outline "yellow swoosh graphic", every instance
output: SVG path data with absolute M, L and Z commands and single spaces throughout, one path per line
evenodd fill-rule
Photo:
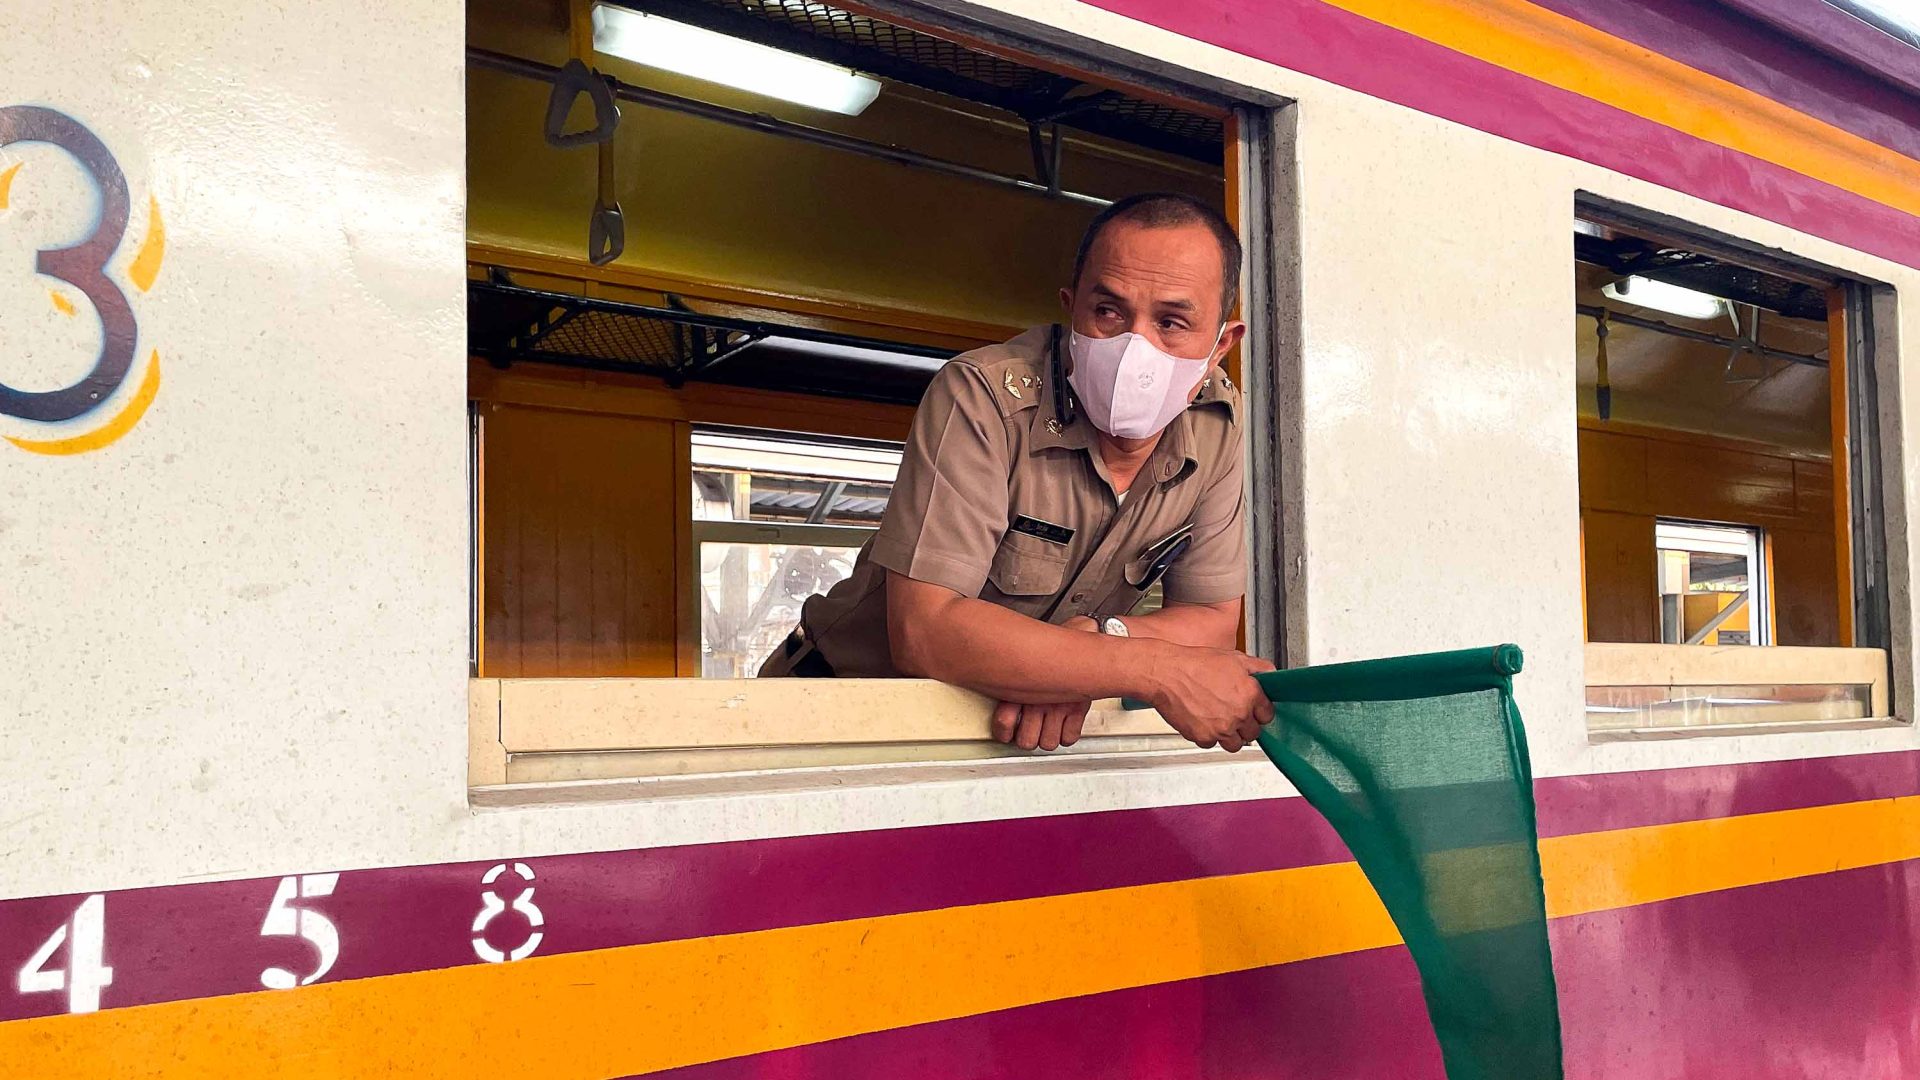
M 54 440 L 35 440 L 8 436 L 5 440 L 20 448 L 38 454 L 59 456 L 80 454 L 108 446 L 122 437 L 140 421 L 157 395 L 161 383 L 159 358 L 156 349 L 151 355 L 147 371 L 136 393 L 121 411 L 101 427 L 85 434 Z
M 150 290 L 160 270 L 166 247 L 166 231 L 155 199 L 150 195 L 148 228 L 128 272 L 129 279 L 142 293 Z
M 0 209 L 7 209 L 9 205 L 11 186 L 16 175 L 19 171 L 23 163 L 17 163 L 0 173 Z

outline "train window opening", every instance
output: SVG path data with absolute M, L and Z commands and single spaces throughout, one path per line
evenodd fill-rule
M 1056 298 L 1084 225 L 1110 201 L 1144 190 L 1193 194 L 1251 230 L 1267 222 L 1268 111 L 1100 63 L 1091 71 L 1062 58 L 835 8 L 694 0 L 546 4 L 469 2 L 469 325 L 474 452 L 475 702 L 475 784 L 1018 755 L 987 740 L 986 712 L 943 687 L 928 701 L 963 704 L 964 717 L 923 717 L 906 685 L 754 686 L 758 667 L 795 625 L 801 602 L 844 578 L 884 512 L 914 404 L 946 358 L 1059 318 Z M 814 64 L 842 90 L 861 79 L 859 108 L 839 109 L 724 66 L 696 71 L 638 39 L 669 23 L 729 56 L 734 41 Z M 1253 329 L 1227 369 L 1256 391 L 1271 348 L 1268 245 L 1251 242 L 1240 313 Z M 1155 714 L 1099 705 L 1077 753 L 1183 747 Z M 1278 620 L 1249 593 L 1249 619 Z
M 1574 228 L 1579 471 L 1589 730 L 1596 739 L 1874 722 L 1891 716 L 1885 534 L 1878 520 L 1877 438 L 1870 401 L 1876 363 L 1872 287 L 1829 270 L 1596 201 L 1583 203 Z

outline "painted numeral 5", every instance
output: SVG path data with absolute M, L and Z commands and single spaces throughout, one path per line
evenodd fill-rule
M 101 989 L 113 983 L 114 969 L 103 965 L 105 895 L 96 894 L 88 897 L 80 904 L 69 921 L 58 928 L 40 947 L 19 971 L 16 983 L 21 993 L 66 991 L 69 1013 L 88 1013 L 100 1009 Z M 48 969 L 46 965 L 64 944 L 67 948 L 67 968 Z
M 327 873 L 285 877 L 281 879 L 261 929 L 261 936 L 297 936 L 310 942 L 317 949 L 318 959 L 315 968 L 303 977 L 281 967 L 270 967 L 261 972 L 260 981 L 266 988 L 287 989 L 315 982 L 327 973 L 337 960 L 341 948 L 336 926 L 322 913 L 293 906 L 295 898 L 309 899 L 332 895 L 337 884 L 339 873 Z

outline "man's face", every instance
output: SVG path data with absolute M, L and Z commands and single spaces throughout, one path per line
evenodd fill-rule
M 1153 228 L 1121 220 L 1104 228 L 1090 250 L 1077 287 L 1060 291 L 1073 329 L 1084 336 L 1106 338 L 1130 331 L 1140 335 L 1170 355 L 1187 359 L 1209 357 L 1216 362 L 1238 343 L 1245 324 L 1235 321 L 1223 328 L 1221 248 L 1208 227 L 1198 223 Z

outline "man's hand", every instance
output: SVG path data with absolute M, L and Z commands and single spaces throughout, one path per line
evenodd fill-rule
M 1091 620 L 1075 619 L 1057 627 L 1000 606 L 889 571 L 887 616 L 893 660 L 903 674 L 961 685 L 1001 701 L 1022 703 L 1017 713 L 1008 708 L 996 709 L 997 730 L 1015 739 L 1036 704 L 1034 747 L 1046 736 L 1050 708 L 1066 709 L 1058 718 L 1063 738 L 1071 716 L 1078 724 L 1087 700 L 1117 695 L 1143 699 L 1154 705 L 1175 730 L 1198 745 L 1236 751 L 1255 739 L 1261 726 L 1272 719 L 1273 708 L 1251 675 L 1273 668 L 1271 664 L 1229 649 L 1194 646 L 1149 637 L 1107 637 L 1094 632 Z
M 1027 750 L 1050 750 L 1075 745 L 1081 734 L 1091 701 L 1051 704 L 1022 704 L 1002 701 L 994 709 L 991 727 L 993 738 L 1003 743 L 1011 743 Z M 1098 625 L 1092 618 L 1078 616 L 1061 624 L 1067 628 L 1098 633 Z
M 1091 701 L 1058 704 L 1026 705 L 1010 702 L 1000 702 L 993 711 L 992 732 L 995 739 L 1004 743 L 1010 742 L 1026 750 L 1040 749 L 1049 751 L 1074 744 L 1079 738 Z
M 1221 747 L 1232 753 L 1255 741 L 1260 728 L 1273 719 L 1273 705 L 1252 675 L 1274 669 L 1270 662 L 1231 650 L 1176 647 L 1163 653 L 1150 675 L 1157 691 L 1148 699 L 1174 729 L 1201 748 Z

